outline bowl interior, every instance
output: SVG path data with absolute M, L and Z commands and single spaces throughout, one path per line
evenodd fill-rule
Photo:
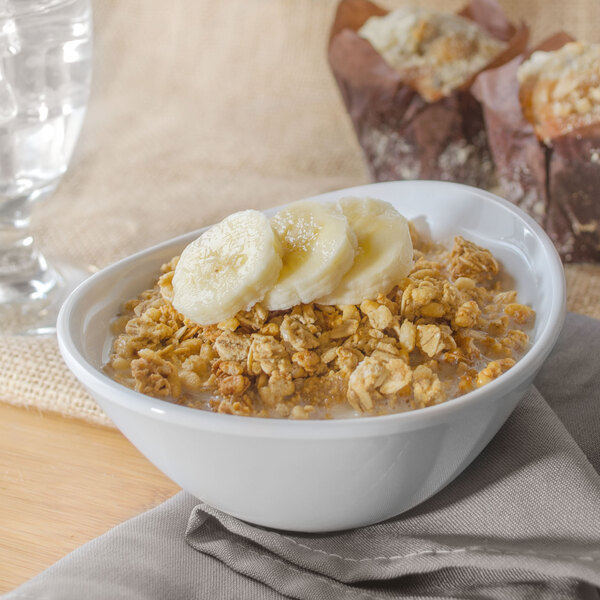
M 376 197 L 389 202 L 408 218 L 415 220 L 419 230 L 427 232 L 433 239 L 451 246 L 454 235 L 461 235 L 490 249 L 502 265 L 507 275 L 507 285 L 517 290 L 520 302 L 530 304 L 537 312 L 536 324 L 532 332 L 533 347 L 544 337 L 553 344 L 558 331 L 547 333 L 548 328 L 558 329 L 561 324 L 565 301 L 564 278 L 560 261 L 550 241 L 538 225 L 511 204 L 488 193 L 471 187 L 443 182 L 409 181 L 373 184 L 324 194 L 312 198 L 322 202 L 352 195 Z M 123 301 L 135 297 L 143 290 L 153 285 L 161 265 L 177 254 L 203 230 L 197 230 L 148 249 L 121 261 L 101 271 L 82 284 L 67 302 L 59 323 L 59 338 L 67 339 L 91 366 L 100 369 L 107 359 L 111 345 L 110 322 L 118 313 Z

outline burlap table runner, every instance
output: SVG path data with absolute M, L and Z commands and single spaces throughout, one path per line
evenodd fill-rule
M 48 254 L 100 268 L 135 251 L 184 232 L 217 221 L 230 212 L 245 208 L 264 208 L 326 191 L 369 181 L 357 143 L 324 57 L 326 42 L 336 0 L 198 0 L 194 2 L 151 0 L 96 0 L 95 5 L 95 66 L 92 96 L 81 139 L 72 166 L 56 194 L 34 213 L 38 239 Z M 110 422 L 63 365 L 54 339 L 0 337 L 0 400 L 19 405 L 33 406 L 101 424 Z M 558 0 L 501 0 L 510 16 L 527 20 L 537 40 L 561 27 L 584 39 L 600 43 L 600 1 L 578 0 L 568 3 Z M 569 309 L 600 318 L 600 266 L 568 266 Z M 419 4 L 451 11 L 462 5 L 461 0 L 430 0 Z M 380 2 L 391 8 L 403 2 Z

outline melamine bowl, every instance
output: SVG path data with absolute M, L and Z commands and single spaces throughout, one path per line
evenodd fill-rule
M 321 202 L 350 195 L 369 196 L 389 201 L 408 218 L 425 219 L 434 239 L 450 241 L 458 233 L 492 250 L 512 278 L 521 302 L 531 304 L 537 313 L 530 350 L 512 369 L 484 387 L 440 405 L 395 415 L 326 421 L 295 421 L 255 418 L 210 413 L 150 398 L 120 385 L 101 371 L 110 350 L 109 324 L 122 303 L 153 284 L 160 266 L 200 234 L 198 230 L 135 254 L 95 274 L 77 288 L 64 304 L 58 319 L 58 338 L 62 355 L 71 370 L 128 439 L 162 471 L 185 490 L 220 510 L 252 523 L 280 529 L 309 532 L 333 531 L 371 524 L 402 513 L 435 494 L 461 473 L 495 435 L 527 390 L 556 341 L 565 315 L 565 282 L 561 262 L 549 238 L 535 222 L 510 203 L 487 192 L 462 185 L 442 182 L 409 181 L 373 184 L 324 194 L 313 198 Z

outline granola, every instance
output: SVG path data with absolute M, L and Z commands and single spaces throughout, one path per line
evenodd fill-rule
M 536 314 L 529 306 L 518 304 L 515 290 L 503 290 L 499 281 L 500 265 L 488 250 L 457 236 L 451 251 L 422 239 L 411 227 L 415 263 L 410 273 L 388 294 L 353 305 L 302 304 L 284 311 L 269 311 L 259 304 L 215 325 L 201 326 L 185 318 L 172 307 L 172 278 L 178 257 L 164 265 L 155 286 L 124 304 L 122 314 L 113 323 L 115 337 L 106 370 L 116 380 L 137 391 L 183 405 L 220 413 L 264 417 L 300 419 L 323 419 L 362 415 L 381 415 L 435 405 L 485 385 L 513 366 L 529 347 L 528 333 Z

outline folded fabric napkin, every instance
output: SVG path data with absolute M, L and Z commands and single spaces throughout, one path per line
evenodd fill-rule
M 271 599 L 280 598 L 366 600 L 384 598 L 491 598 L 514 599 L 537 598 L 599 598 L 600 578 L 600 357 L 600 321 L 570 314 L 558 343 L 532 388 L 491 443 L 462 475 L 433 498 L 399 517 L 362 529 L 326 534 L 298 534 L 269 530 L 243 523 L 182 492 L 162 505 L 119 526 L 76 551 L 3 598 L 48 600 L 145 599 Z

